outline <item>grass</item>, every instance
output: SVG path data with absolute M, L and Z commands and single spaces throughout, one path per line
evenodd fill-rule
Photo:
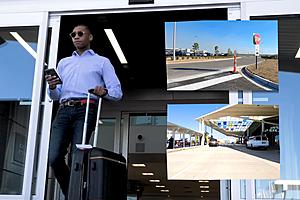
M 262 77 L 276 83 L 278 83 L 278 59 L 266 59 L 257 65 L 257 70 L 255 64 L 248 66 L 247 69 L 252 73 Z

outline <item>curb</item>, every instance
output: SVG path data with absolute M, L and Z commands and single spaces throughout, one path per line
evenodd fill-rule
M 259 76 L 252 73 L 246 68 L 248 66 L 241 68 L 241 73 L 249 78 L 258 84 L 263 85 L 263 86 L 273 90 L 278 91 L 279 89 L 278 84 L 275 83 Z

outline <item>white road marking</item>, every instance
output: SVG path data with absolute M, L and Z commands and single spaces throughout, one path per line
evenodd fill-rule
M 227 68 L 212 72 L 206 72 L 199 74 L 194 75 L 186 76 L 170 79 L 168 77 L 167 82 L 167 84 L 177 82 L 185 81 L 187 80 L 199 78 L 212 75 L 226 72 L 230 72 L 233 71 L 233 67 L 227 67 Z M 237 67 L 237 71 L 239 71 L 244 67 L 248 65 L 246 65 L 242 65 Z
M 233 80 L 239 78 L 243 77 L 242 76 L 241 74 L 232 74 L 234 75 L 229 75 L 213 79 L 196 83 L 186 85 L 182 86 L 175 87 L 167 90 L 170 90 L 168 91 L 177 90 L 196 90 L 208 87 L 225 82 Z

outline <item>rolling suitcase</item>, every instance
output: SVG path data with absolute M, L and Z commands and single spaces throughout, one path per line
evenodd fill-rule
M 82 144 L 76 145 L 77 148 L 73 155 L 72 161 L 71 172 L 68 195 L 68 200 L 122 200 L 127 198 L 127 178 L 126 159 L 122 155 L 99 148 L 95 147 L 96 146 L 98 130 L 98 124 L 100 113 L 102 100 L 100 97 L 99 99 L 97 116 L 93 146 L 85 144 L 86 137 L 87 121 L 88 111 L 89 107 L 90 93 L 88 93 L 88 96 L 86 108 L 86 113 L 83 134 Z

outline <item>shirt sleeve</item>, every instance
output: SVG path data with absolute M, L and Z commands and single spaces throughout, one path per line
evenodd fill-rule
M 62 84 L 58 84 L 54 90 L 51 90 L 48 86 L 47 91 L 47 92 L 50 98 L 55 101 L 60 99 L 61 90 Z M 58 62 L 57 71 L 58 74 L 61 78 L 61 69 L 63 64 L 61 63 L 63 63 L 61 59 L 59 63 Z
M 108 90 L 108 93 L 104 98 L 111 100 L 116 101 L 121 99 L 123 95 L 120 82 L 115 72 L 114 68 L 109 60 L 110 59 L 106 59 L 105 58 L 104 63 L 102 70 L 102 77 L 104 81 L 106 89 Z

